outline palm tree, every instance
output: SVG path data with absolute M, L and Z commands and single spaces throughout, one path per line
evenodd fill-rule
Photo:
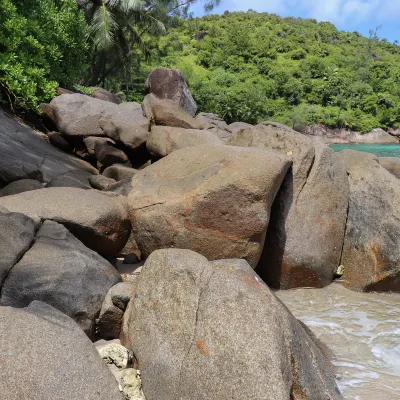
M 179 16 L 187 16 L 188 8 L 197 0 L 77 0 L 85 10 L 86 17 L 90 27 L 89 37 L 93 45 L 93 54 L 91 70 L 91 85 L 97 85 L 101 84 L 104 86 L 106 78 L 113 72 L 122 72 L 125 78 L 127 92 L 134 64 L 139 64 L 141 58 L 148 58 L 151 54 L 151 50 L 143 39 L 144 35 L 156 37 L 166 33 L 166 27 L 172 18 Z M 219 0 L 206 0 L 205 9 L 210 10 L 215 5 L 219 4 Z
M 86 16 L 90 26 L 89 37 L 92 42 L 93 47 L 92 70 L 92 84 L 97 85 L 101 83 L 103 86 L 108 75 L 116 69 L 123 70 L 126 77 L 131 74 L 135 56 L 135 49 L 139 49 L 144 57 L 146 58 L 150 55 L 150 51 L 142 39 L 144 32 L 157 36 L 166 33 L 165 25 L 159 18 L 159 7 L 154 7 L 150 8 L 147 1 L 139 0 L 94 0 L 85 6 Z

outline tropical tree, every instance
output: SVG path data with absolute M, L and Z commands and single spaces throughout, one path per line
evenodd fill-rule
M 156 47 L 153 39 L 166 33 L 168 25 L 172 23 L 176 18 L 188 16 L 189 7 L 197 0 L 89 0 L 80 5 L 84 7 L 87 20 L 90 26 L 89 35 L 93 48 L 92 61 L 90 73 L 91 77 L 90 81 L 91 85 L 105 85 L 106 78 L 113 74 L 122 75 L 125 82 L 125 90 L 128 94 L 130 81 L 134 72 L 134 68 L 138 67 L 141 59 L 148 59 Z M 220 0 L 206 0 L 205 9 L 211 9 Z

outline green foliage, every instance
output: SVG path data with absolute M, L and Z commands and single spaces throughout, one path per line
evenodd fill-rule
M 55 94 L 55 89 L 59 84 L 66 85 L 71 83 L 78 77 L 85 65 L 87 46 L 85 42 L 86 28 L 83 14 L 77 10 L 76 0 L 0 0 L 0 85 L 11 100 L 21 106 L 37 110 L 38 103 L 52 98 Z
M 294 18 L 281 18 L 277 15 L 239 12 L 220 16 L 210 15 L 200 18 L 175 21 L 176 26 L 159 41 L 160 59 L 145 64 L 141 70 L 144 76 L 157 65 L 181 69 L 198 104 L 200 111 L 217 112 L 229 122 L 242 121 L 254 123 L 261 120 L 271 119 L 297 128 L 308 124 L 321 123 L 333 127 L 345 127 L 360 131 L 367 131 L 377 127 L 400 126 L 400 47 L 379 39 L 375 30 L 366 38 L 357 33 L 340 32 L 330 23 Z M 201 40 L 194 40 L 197 32 L 209 33 Z M 141 83 L 133 96 L 138 100 L 142 94 Z

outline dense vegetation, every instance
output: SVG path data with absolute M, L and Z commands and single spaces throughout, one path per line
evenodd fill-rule
M 331 23 L 293 18 L 281 18 L 275 15 L 251 12 L 227 13 L 221 16 L 211 15 L 200 18 L 189 18 L 187 7 L 197 0 L 0 0 L 0 93 L 8 102 L 35 109 L 40 101 L 50 100 L 59 84 L 68 88 L 73 85 L 102 86 L 117 92 L 127 100 L 141 101 L 143 97 L 143 82 L 149 71 L 157 65 L 181 69 L 199 106 L 199 110 L 218 113 L 228 122 L 243 121 L 254 123 L 262 120 L 271 119 L 299 128 L 310 124 L 321 123 L 333 127 L 346 127 L 360 131 L 367 131 L 377 127 L 400 126 L 400 47 L 379 39 L 375 30 L 368 39 L 357 33 L 340 32 Z M 204 0 L 206 8 L 211 9 L 220 0 Z
M 400 47 L 378 39 L 376 32 L 371 31 L 371 38 L 366 38 L 357 33 L 340 32 L 331 23 L 295 18 L 281 18 L 276 15 L 240 12 L 206 16 L 202 18 L 183 20 L 159 41 L 160 59 L 147 66 L 146 72 L 156 65 L 179 68 L 183 73 L 201 110 L 218 113 L 230 122 L 240 120 L 254 123 L 261 120 L 272 119 L 289 125 L 300 126 L 305 124 L 322 123 L 332 127 L 347 127 L 361 131 L 367 131 L 377 127 L 400 125 Z M 196 41 L 196 35 L 203 38 Z
M 85 38 L 87 27 L 82 13 L 78 11 L 76 0 L 0 0 L 0 87 L 3 97 L 8 97 L 9 102 L 29 108 L 37 109 L 38 102 L 54 97 L 56 87 L 60 84 L 67 86 L 75 82 L 84 69 L 88 49 Z

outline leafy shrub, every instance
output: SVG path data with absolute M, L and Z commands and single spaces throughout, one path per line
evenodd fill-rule
M 76 80 L 85 65 L 87 47 L 85 39 L 86 35 L 86 26 L 83 14 L 77 9 L 76 0 L 1 0 L 0 5 L 0 84 L 3 90 L 11 100 L 20 106 L 36 110 L 39 102 L 52 98 L 58 85 L 68 85 Z

